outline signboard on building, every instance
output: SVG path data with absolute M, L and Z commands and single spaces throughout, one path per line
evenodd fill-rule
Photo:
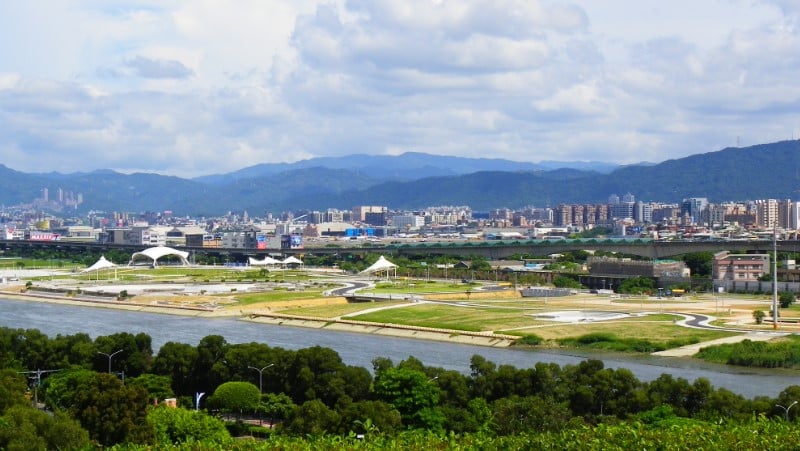
M 300 234 L 289 234 L 281 236 L 281 249 L 303 249 L 303 236 Z

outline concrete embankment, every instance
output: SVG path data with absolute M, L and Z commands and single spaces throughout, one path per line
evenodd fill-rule
M 260 323 L 331 330 L 409 338 L 452 342 L 493 347 L 507 347 L 514 343 L 517 337 L 489 332 L 474 332 L 413 326 L 378 323 L 371 322 L 308 317 L 304 316 L 263 313 L 254 313 L 242 319 Z

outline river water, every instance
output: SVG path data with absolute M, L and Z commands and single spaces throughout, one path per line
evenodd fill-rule
M 716 387 L 723 387 L 749 398 L 761 395 L 776 397 L 786 386 L 800 385 L 800 373 L 787 370 L 746 369 L 712 364 L 686 358 L 658 357 L 646 355 L 612 354 L 574 351 L 541 352 L 508 348 L 493 348 L 480 346 L 283 326 L 260 324 L 229 318 L 202 318 L 153 313 L 145 313 L 86 306 L 76 306 L 27 301 L 0 299 L 0 326 L 27 329 L 37 329 L 51 337 L 85 332 L 93 338 L 120 332 L 145 333 L 151 336 L 155 353 L 165 343 L 171 341 L 195 345 L 206 335 L 221 335 L 230 343 L 260 342 L 271 346 L 294 350 L 317 345 L 334 349 L 347 364 L 372 368 L 371 361 L 376 357 L 387 357 L 396 362 L 414 356 L 425 364 L 468 373 L 470 358 L 477 354 L 499 365 L 508 364 L 520 368 L 530 367 L 537 362 L 555 363 L 561 365 L 576 364 L 587 358 L 601 359 L 610 368 L 629 368 L 639 380 L 650 381 L 665 373 L 692 381 L 698 378 L 706 378 Z

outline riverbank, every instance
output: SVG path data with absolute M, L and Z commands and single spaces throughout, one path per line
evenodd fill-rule
M 252 313 L 242 318 L 252 322 L 275 325 L 281 325 L 338 331 L 430 340 L 494 347 L 507 347 L 512 345 L 518 337 L 487 332 L 472 332 L 449 329 L 443 329 L 349 320 L 321 318 L 265 312 L 263 313 Z
M 183 306 L 168 304 L 151 303 L 147 304 L 109 298 L 82 296 L 67 296 L 51 293 L 13 289 L 0 290 L 0 297 L 17 300 L 65 305 L 83 306 L 151 313 L 159 313 L 186 316 L 205 317 L 229 317 L 240 316 L 238 312 L 221 308 L 207 308 L 190 305 Z
M 493 347 L 507 347 L 514 343 L 517 337 L 490 333 L 479 333 L 447 329 L 439 329 L 348 320 L 319 318 L 295 315 L 288 315 L 262 310 L 254 311 L 250 307 L 246 312 L 233 306 L 211 308 L 198 306 L 194 303 L 185 305 L 176 305 L 172 303 L 159 304 L 156 300 L 147 303 L 86 296 L 66 296 L 54 293 L 27 291 L 22 287 L 11 287 L 0 291 L 0 297 L 17 300 L 65 305 L 84 306 L 140 312 L 211 318 L 228 317 L 256 323 L 310 328 L 327 330 L 439 341 Z

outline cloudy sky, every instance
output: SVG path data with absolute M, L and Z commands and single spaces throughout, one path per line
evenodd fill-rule
M 339 1 L 203 0 L 27 0 L 0 3 L 0 163 L 23 172 L 70 172 L 109 168 L 124 172 L 145 171 L 186 177 L 231 171 L 255 164 L 359 153 L 398 154 L 406 151 L 535 162 L 543 160 L 633 162 L 657 162 L 698 153 L 800 137 L 800 0 L 578 0 L 573 2 L 528 0 L 343 0 Z

